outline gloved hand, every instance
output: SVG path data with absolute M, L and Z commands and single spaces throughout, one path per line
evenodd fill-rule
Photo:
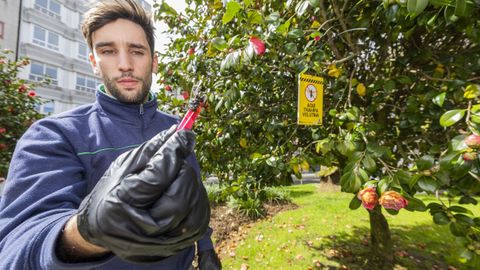
M 185 162 L 186 157 L 192 153 L 195 136 L 193 132 L 186 130 L 175 132 L 176 125 L 167 130 L 160 133 L 149 141 L 134 149 L 119 156 L 110 166 L 89 195 L 82 201 L 77 216 L 77 226 L 80 233 L 85 240 L 99 246 L 105 247 L 123 259 L 136 262 L 153 262 L 175 254 L 202 238 L 208 227 L 210 212 L 207 194 L 201 182 L 193 168 Z
M 192 266 L 188 269 L 191 270 L 221 270 L 222 266 L 220 261 L 214 249 L 210 249 L 208 250 L 200 251 L 199 254 L 198 264 L 198 268 L 196 269 Z

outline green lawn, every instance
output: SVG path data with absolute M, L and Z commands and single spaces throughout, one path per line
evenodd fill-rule
M 373 269 L 369 260 L 369 221 L 367 212 L 363 207 L 354 211 L 348 208 L 352 195 L 336 191 L 323 185 L 310 184 L 289 187 L 293 201 L 299 208 L 281 213 L 268 220 L 261 221 L 250 229 L 245 240 L 237 248 L 234 256 L 222 256 L 223 269 L 241 269 L 242 264 L 250 269 L 303 269 Z M 458 245 L 446 226 L 434 225 L 429 212 L 410 212 L 403 210 L 396 216 L 387 215 L 395 245 L 396 269 L 448 269 L 448 265 L 459 269 L 466 269 L 458 260 Z M 475 206 L 470 209 L 478 216 L 480 212 L 479 206 Z M 379 265 L 375 263 L 375 269 L 382 269 Z

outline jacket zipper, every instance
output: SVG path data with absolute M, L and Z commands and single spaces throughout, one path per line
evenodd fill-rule
M 139 112 L 140 116 L 138 117 L 140 117 L 141 125 L 141 132 L 143 140 L 145 141 L 144 126 L 144 105 L 142 104 L 140 104 Z

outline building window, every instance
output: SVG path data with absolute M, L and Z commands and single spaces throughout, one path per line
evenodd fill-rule
M 49 115 L 54 113 L 55 109 L 54 103 L 52 102 L 47 103 L 43 104 L 41 113 Z
M 147 1 L 143 0 L 141 0 L 141 5 L 146 11 L 151 12 L 151 6 Z
M 32 42 L 43 47 L 46 47 L 50 49 L 58 51 L 59 49 L 59 35 L 53 32 L 47 30 L 36 25 L 34 25 L 33 38 Z
M 54 85 L 58 85 L 57 70 L 57 68 L 43 63 L 36 62 L 32 62 L 31 65 L 30 70 L 29 79 L 35 81 L 42 81 L 48 78 L 49 79 L 51 84 Z
M 35 0 L 34 8 L 52 17 L 56 18 L 60 20 L 61 18 L 60 14 L 61 6 L 59 3 L 54 0 Z
M 78 14 L 79 16 L 79 28 L 80 30 L 84 19 L 84 18 L 83 14 Z
M 46 115 L 51 115 L 55 113 L 55 105 L 54 101 L 53 101 L 42 104 L 38 104 L 35 106 L 35 110 L 40 113 Z
M 4 22 L 2 21 L 0 21 L 0 39 L 4 39 Z
M 78 52 L 77 57 L 82 60 L 88 61 L 89 59 L 89 50 L 88 50 L 86 45 L 82 43 L 78 43 Z
M 96 78 L 79 74 L 77 73 L 76 85 L 76 89 L 93 93 L 95 93 L 97 87 L 101 82 Z

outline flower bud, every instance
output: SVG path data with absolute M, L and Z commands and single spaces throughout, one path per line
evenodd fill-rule
M 363 204 L 364 208 L 371 210 L 374 209 L 378 201 L 378 197 L 376 192 L 376 188 L 372 187 L 368 187 L 358 192 L 357 198 L 362 201 L 362 206 Z
M 464 141 L 467 146 L 471 148 L 479 148 L 480 146 L 480 136 L 479 136 L 475 134 L 470 134 L 472 135 L 467 136 Z
M 172 87 L 170 85 L 166 85 L 165 88 L 165 90 L 169 92 L 172 91 Z
M 265 52 L 265 43 L 260 39 L 254 36 L 251 36 L 249 40 L 250 44 L 253 46 L 254 50 L 257 55 L 263 55 Z
M 188 91 L 182 91 L 181 94 L 183 96 L 184 100 L 188 100 L 190 96 Z
M 471 161 L 477 159 L 477 153 L 475 152 L 464 152 L 462 156 L 463 160 L 467 161 Z
M 385 191 L 387 192 L 383 193 L 379 200 L 379 204 L 383 206 L 384 208 L 388 209 L 392 209 L 397 211 L 407 206 L 408 205 L 408 201 L 401 195 L 398 192 L 394 191 Z
M 26 91 L 27 90 L 27 86 L 25 84 L 21 84 L 18 88 L 18 91 L 22 93 Z

